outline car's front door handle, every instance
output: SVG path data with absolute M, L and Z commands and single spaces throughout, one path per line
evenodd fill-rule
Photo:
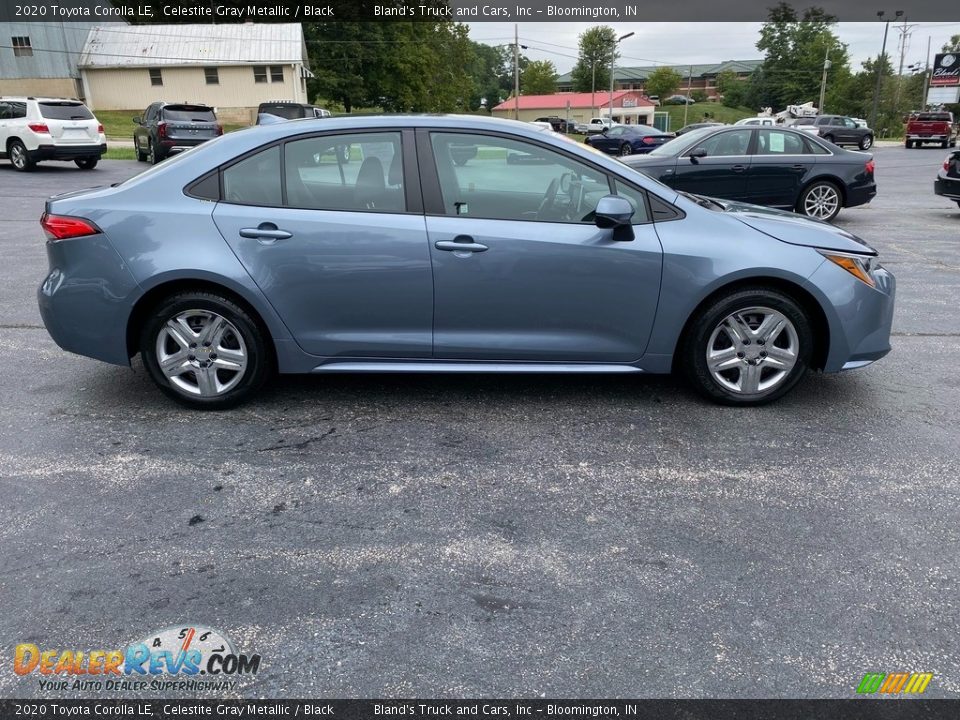
M 802 170 L 806 169 L 806 166 L 802 164 L 793 164 L 792 169 L 798 170 Z
M 745 165 L 737 164 L 738 165 L 733 165 L 731 168 L 732 171 L 738 173 L 743 172 L 747 169 Z
M 488 250 L 488 246 L 471 241 L 473 239 L 466 236 L 460 236 L 452 241 L 437 241 L 434 246 L 439 250 L 458 252 L 482 252 Z
M 286 239 L 292 237 L 292 233 L 288 231 L 280 229 L 274 224 L 269 222 L 263 222 L 255 228 L 241 228 L 238 233 L 241 237 L 261 240 L 274 241 Z

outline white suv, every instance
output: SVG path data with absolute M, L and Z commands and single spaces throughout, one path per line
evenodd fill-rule
M 41 160 L 72 160 L 83 170 L 93 169 L 106 151 L 106 141 L 103 127 L 87 107 L 78 100 L 57 98 L 9 97 L 0 96 L 0 158 L 8 157 L 17 171 L 29 171 Z

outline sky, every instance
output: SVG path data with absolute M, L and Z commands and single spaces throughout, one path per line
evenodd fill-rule
M 610 23 L 619 34 L 634 32 L 634 36 L 623 41 L 620 47 L 621 65 L 636 65 L 708 63 L 730 60 L 759 59 L 763 56 L 756 48 L 761 23 L 696 23 L 648 23 Z M 589 23 L 519 23 L 520 44 L 529 46 L 522 53 L 533 60 L 551 60 L 560 74 L 570 71 L 576 62 L 579 34 L 594 25 Z M 878 22 L 846 22 L 837 24 L 835 31 L 842 42 L 848 45 L 853 72 L 857 71 L 864 60 L 879 55 L 883 38 L 883 24 Z M 912 25 L 904 65 L 926 61 L 927 37 L 931 37 L 931 60 L 953 34 L 960 34 L 960 22 L 907 23 Z M 513 43 L 514 23 L 481 22 L 470 24 L 470 38 L 491 45 Z M 899 61 L 899 33 L 891 22 L 886 49 L 896 65 Z

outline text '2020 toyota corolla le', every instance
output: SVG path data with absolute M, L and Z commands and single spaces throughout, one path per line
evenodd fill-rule
M 832 372 L 865 365 L 888 353 L 895 280 L 877 261 L 877 252 L 855 237 L 828 224 L 750 205 L 722 204 L 676 191 L 588 148 L 509 120 L 410 116 L 291 122 L 235 132 L 185 152 L 117 186 L 70 193 L 49 199 L 43 219 L 50 269 L 37 294 L 46 329 L 63 349 L 123 365 L 139 352 L 152 378 L 169 396 L 195 407 L 222 408 L 246 399 L 273 373 L 390 372 L 523 372 L 662 373 L 680 368 L 699 391 L 716 401 L 740 405 L 765 403 L 786 393 L 809 367 Z

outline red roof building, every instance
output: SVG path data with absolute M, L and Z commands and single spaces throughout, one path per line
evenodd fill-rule
M 533 121 L 540 117 L 555 115 L 576 122 L 588 122 L 593 117 L 605 117 L 609 115 L 610 103 L 610 92 L 597 91 L 596 93 L 558 93 L 547 95 L 521 95 L 517 98 L 511 98 L 494 107 L 491 112 L 494 116 L 518 119 L 524 121 Z M 615 121 L 633 124 L 652 124 L 655 104 L 639 91 L 628 91 L 621 90 L 613 92 L 613 116 Z

